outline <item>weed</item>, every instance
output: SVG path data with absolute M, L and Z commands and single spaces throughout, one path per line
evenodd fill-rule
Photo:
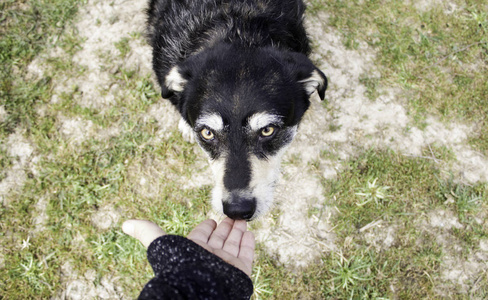
M 273 295 L 273 291 L 269 288 L 269 283 L 270 279 L 268 278 L 264 278 L 264 279 L 260 277 L 261 273 L 261 267 L 259 266 L 254 266 L 252 274 L 252 278 L 254 289 L 253 297 L 251 298 L 258 300 Z
M 334 277 L 329 281 L 333 282 L 333 289 L 340 288 L 348 291 L 352 290 L 352 287 L 355 286 L 358 281 L 365 281 L 371 279 L 365 274 L 368 268 L 368 264 L 362 261 L 360 257 L 347 260 L 340 252 L 336 261 L 335 268 L 330 269 L 330 272 L 334 274 Z
M 380 266 L 375 260 L 376 259 L 371 253 L 359 251 L 350 254 L 347 259 L 343 253 L 333 254 L 323 259 L 324 263 L 331 266 L 320 278 L 323 282 L 322 289 L 323 298 L 344 299 L 386 299 L 385 295 L 388 295 L 386 286 L 377 280 L 390 271 L 387 261 Z
M 162 218 L 161 222 L 162 222 L 164 230 L 169 233 L 178 235 L 187 236 L 189 233 L 199 222 L 203 221 L 202 217 L 196 218 L 184 212 L 189 211 L 185 206 L 177 205 L 172 205 L 171 210 L 171 216 Z
M 477 9 L 471 9 L 469 10 L 470 14 L 470 16 L 466 19 L 474 21 L 476 25 L 480 28 L 480 30 L 484 33 L 488 32 L 488 15 L 485 11 L 481 11 Z
M 342 126 L 343 125 L 338 124 L 340 125 L 332 123 L 331 123 L 327 126 L 329 127 L 329 131 L 331 132 L 335 132 L 340 130 Z
M 365 86 L 367 90 L 366 91 L 366 96 L 371 100 L 375 100 L 379 95 L 378 87 L 380 80 L 379 78 L 372 77 L 368 77 L 364 75 L 363 75 L 359 78 L 359 82 Z
M 7 171 L 12 164 L 12 161 L 10 157 L 8 157 L 6 150 L 0 147 L 0 181 L 2 181 L 7 175 Z
M 358 203 L 358 206 L 362 206 L 370 202 L 371 201 L 373 201 L 378 205 L 385 200 L 388 196 L 385 192 L 391 187 L 385 186 L 377 186 L 376 184 L 377 178 L 375 178 L 371 183 L 368 179 L 367 186 L 368 187 L 362 188 L 361 187 L 361 192 L 356 193 L 356 195 L 363 197 L 364 200 L 360 203 Z
M 46 282 L 46 279 L 44 275 L 45 268 L 42 261 L 34 259 L 33 254 L 28 254 L 25 259 L 20 265 L 20 266 L 17 270 L 22 278 L 27 281 L 29 285 L 30 285 L 36 290 L 43 290 L 43 282 Z
M 453 204 L 455 207 L 459 218 L 461 222 L 466 222 L 469 216 L 471 216 L 481 209 L 482 205 L 483 197 L 483 192 L 479 191 L 469 186 L 463 185 L 464 184 L 455 183 L 452 176 L 447 180 L 440 182 L 440 188 L 437 194 L 441 201 L 443 201 L 446 205 Z
M 129 44 L 130 40 L 128 37 L 124 37 L 118 42 L 117 42 L 114 44 L 116 48 L 119 52 L 120 57 L 124 57 L 128 54 L 131 49 Z

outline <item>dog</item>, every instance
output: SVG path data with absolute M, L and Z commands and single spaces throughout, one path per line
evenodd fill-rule
M 297 133 L 297 128 L 310 103 L 310 95 L 316 91 L 323 101 L 328 82 L 326 77 L 308 58 L 311 48 L 303 23 L 305 4 L 300 0 L 150 0 L 147 12 L 147 36 L 153 52 L 153 68 L 160 86 L 162 97 L 169 100 L 181 114 L 180 129 L 185 137 L 195 139 L 208 156 L 215 182 L 212 194 L 212 207 L 233 219 L 252 220 L 264 214 L 270 209 L 283 155 Z

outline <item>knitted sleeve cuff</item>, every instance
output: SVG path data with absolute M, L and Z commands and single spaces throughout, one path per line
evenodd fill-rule
M 170 235 L 165 235 L 152 242 L 148 248 L 148 260 L 154 270 L 155 276 L 145 287 L 138 299 L 174 299 L 181 298 L 204 299 L 249 299 L 253 292 L 252 282 L 246 274 L 192 241 L 180 236 Z

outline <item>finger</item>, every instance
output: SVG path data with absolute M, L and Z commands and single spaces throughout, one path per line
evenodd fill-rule
M 251 276 L 252 270 L 252 265 L 254 256 L 255 246 L 255 238 L 253 233 L 249 231 L 246 231 L 243 235 L 241 242 L 241 244 L 239 253 L 238 257 L 243 263 L 246 268 L 244 271 L 248 276 Z
M 242 220 L 238 220 L 236 221 L 235 221 L 232 229 L 224 243 L 223 247 L 222 249 L 230 254 L 234 257 L 238 257 L 239 251 L 240 246 L 243 235 L 246 231 L 247 227 L 247 225 L 246 221 Z
M 213 248 L 216 249 L 222 249 L 224 243 L 232 229 L 234 222 L 235 221 L 229 218 L 226 218 L 220 223 L 210 237 L 208 241 L 208 245 Z
M 214 220 L 210 219 L 204 221 L 195 227 L 190 233 L 187 237 L 189 239 L 199 244 L 204 243 L 202 244 L 207 244 L 209 239 L 211 235 L 214 231 L 217 226 L 217 224 Z
M 144 220 L 128 220 L 123 223 L 122 228 L 123 232 L 139 240 L 146 248 L 157 238 L 161 236 L 166 234 L 159 226 L 152 222 Z

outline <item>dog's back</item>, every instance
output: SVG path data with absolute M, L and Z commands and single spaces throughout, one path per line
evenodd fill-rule
M 172 66 L 203 49 L 207 49 L 220 42 L 239 44 L 243 47 L 258 47 L 271 46 L 308 55 L 310 51 L 309 42 L 303 24 L 304 5 L 302 1 L 294 0 L 183 0 L 176 1 L 164 0 L 151 0 L 148 12 L 148 35 L 150 43 L 153 48 L 153 66 L 160 81 L 166 76 Z

